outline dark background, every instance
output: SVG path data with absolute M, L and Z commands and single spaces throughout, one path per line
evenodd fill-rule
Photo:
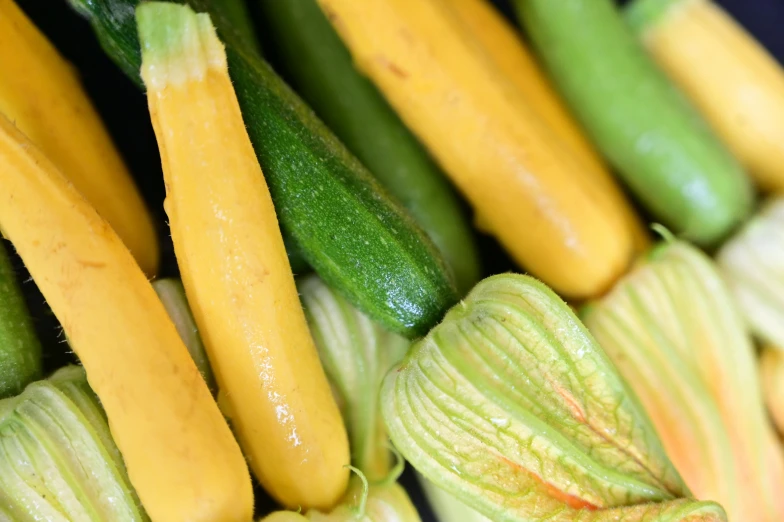
M 23 9 L 45 33 L 65 57 L 77 67 L 87 90 L 133 174 L 159 224 L 159 235 L 163 240 L 163 253 L 162 276 L 176 275 L 176 265 L 172 252 L 162 206 L 164 192 L 160 162 L 144 96 L 110 61 L 102 52 L 88 24 L 69 8 L 64 0 L 17 0 Z M 784 57 L 784 0 L 719 0 L 718 2 L 761 41 L 781 62 Z M 73 359 L 66 346 L 62 341 L 60 329 L 31 282 L 24 286 L 29 304 L 47 353 L 45 362 L 47 369 L 52 370 Z M 513 267 L 496 243 L 488 237 L 480 237 L 480 244 L 487 273 L 496 273 Z M 408 469 L 403 479 L 425 522 L 435 521 Z M 257 494 L 257 504 L 263 513 L 271 503 L 260 490 Z M 505 14 L 512 15 L 508 0 L 493 0 Z M 15 262 L 22 280 L 28 279 L 18 258 Z M 252 8 L 253 0 L 248 0 Z

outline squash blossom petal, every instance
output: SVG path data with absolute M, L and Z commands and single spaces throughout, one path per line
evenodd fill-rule
M 725 520 L 723 511 L 717 504 L 696 502 L 667 455 L 643 407 L 603 351 L 567 305 L 546 286 L 530 277 L 509 274 L 491 277 L 478 284 L 465 300 L 449 311 L 443 322 L 413 346 L 404 360 L 386 376 L 381 394 L 383 417 L 394 444 L 423 476 L 482 514 L 495 521 L 578 520 Z
M 127 475 L 122 458 L 111 436 L 105 415 L 95 395 L 88 386 L 84 370 L 80 367 L 70 366 L 58 371 L 48 379 L 32 383 L 18 396 L 0 401 L 0 519 L 20 521 L 46 520 L 56 522 L 76 521 L 83 522 L 99 522 L 108 520 L 120 522 L 140 522 L 149 520 L 143 509 Z
M 780 493 L 784 480 L 784 455 L 765 414 L 756 359 L 751 339 L 715 266 L 707 256 L 691 245 L 678 241 L 658 246 L 642 264 L 617 284 L 611 293 L 590 305 L 584 313 L 585 323 L 643 402 L 661 437 L 668 454 L 697 498 L 721 502 L 731 520 L 784 521 L 784 497 Z
M 326 373 L 340 408 L 349 435 L 353 464 L 372 482 L 385 479 L 390 472 L 391 460 L 388 438 L 379 409 L 379 389 L 383 378 L 391 367 L 402 359 L 411 342 L 399 335 L 387 331 L 353 306 L 349 302 L 328 286 L 315 274 L 299 280 L 298 287 L 310 330 Z

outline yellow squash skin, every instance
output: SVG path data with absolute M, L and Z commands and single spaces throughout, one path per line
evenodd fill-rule
M 774 346 L 767 345 L 762 347 L 762 353 L 760 361 L 760 371 L 763 390 L 769 412 L 780 434 L 784 435 L 784 351 Z
M 124 459 L 132 483 L 152 520 L 168 522 L 247 522 L 252 515 L 253 501 L 249 474 L 240 449 L 157 295 L 120 238 L 55 167 L 6 117 L 0 116 L 0 229 L 11 240 L 60 323 L 86 370 L 89 383 L 99 397 L 106 412 L 113 437 Z
M 637 27 L 646 46 L 658 63 L 691 99 L 728 146 L 750 172 L 762 189 L 769 191 L 781 191 L 784 187 L 784 72 L 781 67 L 753 37 L 715 3 L 709 0 L 668 0 L 666 7 L 656 6 L 656 14 L 648 17 L 645 3 L 639 3 L 627 13 L 633 25 Z
M 618 207 L 625 216 L 638 252 L 644 252 L 650 245 L 650 235 L 600 157 L 583 133 L 554 90 L 546 76 L 512 25 L 486 0 L 449 0 L 449 4 L 475 40 L 482 46 L 493 63 L 520 92 L 525 101 L 550 128 L 577 159 L 584 169 L 575 175 L 585 176 L 602 189 L 610 200 L 608 204 Z
M 0 0 L 0 109 L 63 173 L 110 224 L 126 244 L 146 274 L 151 277 L 156 274 L 159 260 L 159 248 L 152 220 L 121 158 L 73 70 L 12 0 Z
M 195 15 L 189 8 L 172 4 L 143 4 L 137 9 L 143 58 L 142 75 L 148 90 L 148 103 L 160 149 L 167 192 L 166 209 L 183 282 L 220 389 L 219 403 L 228 417 L 252 469 L 269 493 L 288 508 L 331 508 L 342 496 L 348 483 L 350 457 L 346 431 L 323 370 L 300 303 L 270 195 L 244 125 L 235 93 L 228 75 L 225 54 L 207 15 Z
M 429 149 L 476 210 L 483 222 L 520 264 L 566 296 L 578 299 L 602 293 L 626 269 L 633 252 L 632 240 L 621 210 L 607 203 L 606 193 L 586 176 L 580 174 L 584 167 L 562 147 L 555 133 L 544 124 L 474 40 L 445 0 L 318 0 L 351 51 L 359 68 L 373 80 L 403 119 Z

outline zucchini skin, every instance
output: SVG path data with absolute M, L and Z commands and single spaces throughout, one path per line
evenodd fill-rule
M 350 54 L 319 7 L 315 0 L 259 0 L 255 3 L 262 14 L 263 33 L 270 39 L 270 45 L 265 45 L 272 55 L 273 65 L 347 147 L 409 211 L 438 247 L 452 271 L 461 294 L 467 293 L 480 278 L 479 261 L 471 231 L 454 191 L 434 162 L 373 85 L 355 69 Z
M 683 95 L 672 85 L 644 51 L 610 0 L 514 0 L 518 15 L 556 84 L 595 143 L 610 160 L 631 190 L 659 220 L 678 234 L 703 246 L 713 246 L 726 236 L 749 215 L 755 198 L 749 179 Z
M 0 241 L 0 399 L 21 393 L 27 384 L 40 378 L 42 371 L 42 361 L 41 346 L 38 339 L 21 290 L 14 274 L 14 270 L 2 241 Z
M 209 0 L 193 0 L 188 3 L 197 11 L 209 11 L 225 45 L 230 73 L 251 140 L 269 186 L 281 225 L 300 247 L 304 258 L 327 283 L 341 292 L 353 304 L 390 330 L 412 337 L 425 334 L 457 299 L 454 283 L 442 257 L 430 240 L 401 206 L 389 197 L 383 188 L 279 77 L 251 45 L 239 38 Z M 70 0 L 76 9 L 88 18 L 104 49 L 123 71 L 139 84 L 140 51 L 133 16 L 138 0 Z
M 249 6 L 245 0 L 213 0 L 210 5 L 210 9 L 212 12 L 211 18 L 218 14 L 222 19 L 226 30 L 231 29 L 236 37 L 244 40 L 250 49 L 259 50 L 257 34 L 250 13 Z

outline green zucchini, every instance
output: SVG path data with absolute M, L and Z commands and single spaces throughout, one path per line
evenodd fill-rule
M 13 268 L 4 246 L 0 242 L 0 399 L 21 393 L 27 384 L 40 378 L 42 372 L 41 347 L 20 288 L 16 280 Z
M 256 32 L 249 11 L 248 6 L 245 0 L 212 0 L 210 7 L 214 17 L 217 13 L 225 22 L 225 29 L 231 28 L 234 32 L 236 37 L 244 40 L 250 48 L 258 50 L 258 42 Z
M 593 140 L 619 171 L 626 184 L 656 218 L 678 234 L 703 246 L 715 245 L 743 221 L 751 211 L 754 197 L 749 179 L 683 95 L 672 85 L 639 44 L 611 0 L 514 0 L 518 15 L 556 84 Z
M 284 231 L 283 236 L 284 243 L 289 260 L 289 262 L 292 272 L 296 275 L 304 275 L 310 272 L 311 268 L 308 264 L 303 255 L 302 250 L 292 237 Z
M 225 44 L 230 72 L 249 134 L 269 186 L 281 224 L 299 246 L 306 260 L 330 286 L 341 292 L 351 303 L 387 328 L 411 337 L 421 335 L 440 320 L 445 311 L 457 298 L 453 280 L 436 247 L 402 207 L 388 196 L 385 190 L 274 72 L 252 47 L 237 37 L 227 21 L 209 0 L 190 0 L 193 9 L 209 12 Z M 133 13 L 138 0 L 70 0 L 77 10 L 88 18 L 104 48 L 123 70 L 139 83 L 140 54 Z
M 355 69 L 350 54 L 332 27 L 315 0 L 259 0 L 262 32 L 269 41 L 268 49 L 274 66 L 348 148 L 412 214 L 440 250 L 453 273 L 461 295 L 467 293 L 480 278 L 479 262 L 470 227 L 461 210 L 456 194 L 425 150 L 408 130 L 373 84 Z

